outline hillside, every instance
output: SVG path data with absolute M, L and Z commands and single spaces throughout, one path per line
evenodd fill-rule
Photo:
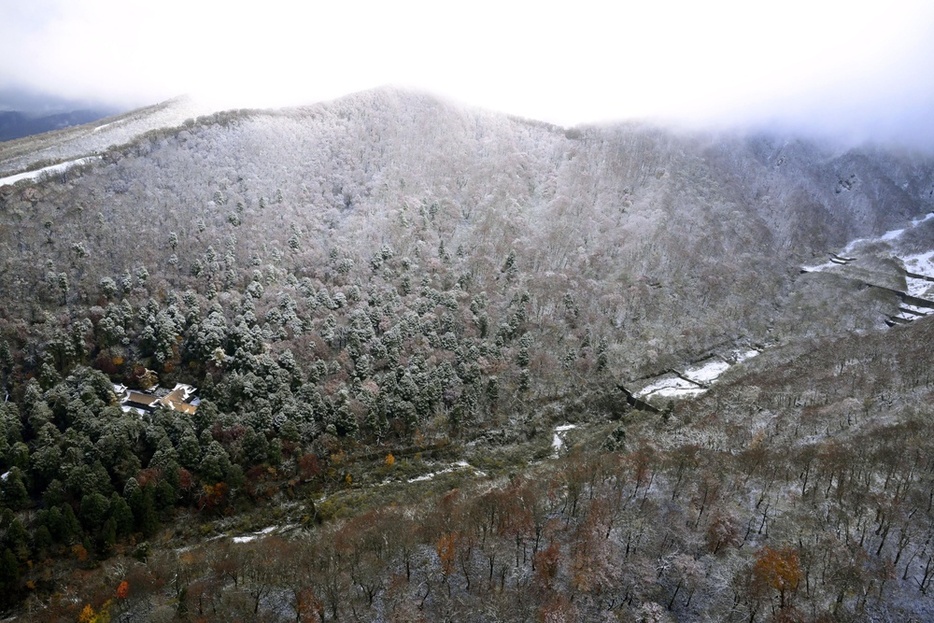
M 553 611 L 569 618 L 668 616 L 689 620 L 838 616 L 926 616 L 912 593 L 928 591 L 930 503 L 922 513 L 927 468 L 906 472 L 887 455 L 908 435 L 922 457 L 931 391 L 929 317 L 888 330 L 910 297 L 923 297 L 934 225 L 934 159 L 918 154 L 835 146 L 767 135 L 685 134 L 639 124 L 566 129 L 457 106 L 425 95 L 384 88 L 301 109 L 232 111 L 185 119 L 179 101 L 129 114 L 96 128 L 78 128 L 0 145 L 0 169 L 6 177 L 58 163 L 61 167 L 0 187 L 0 380 L 9 399 L 0 408 L 0 467 L 5 514 L 1 573 L 5 607 L 21 609 L 26 599 L 59 621 L 78 615 L 60 599 L 101 609 L 115 559 L 131 564 L 147 594 L 120 606 L 128 617 L 169 607 L 181 618 L 263 612 L 268 620 L 301 619 L 300 594 L 310 589 L 319 619 L 436 620 L 469 611 L 476 620 L 533 620 Z M 807 592 L 755 569 L 795 550 L 800 565 L 810 537 L 834 551 L 836 546 L 891 570 L 838 581 L 807 566 Z M 836 452 L 841 439 L 865 440 L 882 433 L 894 435 L 858 472 L 829 468 L 794 500 L 799 454 Z M 154 382 L 198 387 L 198 409 L 140 414 L 119 408 L 112 383 L 144 389 Z M 697 400 L 628 406 L 620 386 L 695 373 Z M 260 539 L 237 553 L 196 544 L 199 536 L 264 525 L 271 520 L 300 525 L 301 538 Z M 411 541 L 394 541 L 389 551 L 355 541 L 388 531 L 389 522 L 416 522 Z M 306 543 L 281 560 L 291 571 L 256 564 L 264 547 L 288 547 Z M 875 501 L 852 508 L 831 495 L 843 479 Z M 190 582 L 183 594 L 158 587 L 181 563 Z M 887 523 L 871 513 L 888 504 L 910 514 L 908 523 Z M 854 532 L 826 514 L 828 507 L 860 517 Z M 62 593 L 77 569 L 92 570 L 76 593 Z M 234 585 L 233 603 L 206 594 Z M 828 530 L 844 535 L 844 546 L 820 540 Z M 216 557 L 237 559 L 236 570 L 222 571 Z M 298 579 L 295 587 L 269 583 L 274 576 Z M 320 555 L 338 566 L 320 576 Z M 475 600 L 498 594 L 488 612 Z M 678 533 L 642 532 L 666 523 Z M 706 501 L 716 480 L 717 511 Z M 193 548 L 190 563 L 171 548 Z M 322 550 L 333 536 L 339 557 Z
M 104 118 L 100 115 L 82 125 L 72 125 L 56 130 L 6 141 L 0 147 L 0 174 L 5 178 L 7 174 L 36 169 L 42 166 L 97 154 L 114 146 L 134 140 L 147 132 L 157 129 L 177 126 L 186 120 L 209 111 L 204 106 L 188 98 L 178 98 L 157 105 Z
M 287 257 L 281 268 L 322 266 L 333 249 L 355 263 L 349 279 L 372 273 L 368 265 L 375 249 L 387 244 L 398 256 L 432 255 L 443 241 L 456 270 L 469 272 L 484 292 L 512 252 L 523 289 L 530 292 L 533 316 L 548 320 L 570 292 L 593 334 L 607 337 L 622 369 L 662 365 L 672 349 L 694 354 L 718 342 L 746 335 L 761 337 L 776 320 L 771 305 L 788 294 L 801 263 L 853 239 L 892 229 L 931 208 L 932 173 L 915 159 L 879 153 L 835 153 L 804 144 L 757 138 L 677 136 L 645 127 L 590 128 L 571 132 L 458 108 L 421 96 L 380 90 L 309 110 L 219 115 L 183 129 L 157 133 L 138 143 L 106 153 L 104 163 L 72 181 L 6 197 L 4 207 L 14 220 L 4 244 L 31 245 L 27 252 L 6 252 L 5 272 L 23 277 L 19 286 L 8 282 L 15 297 L 42 279 L 47 260 L 58 270 L 74 264 L 70 249 L 78 243 L 95 250 L 76 264 L 72 286 L 75 297 L 93 297 L 97 282 L 83 283 L 79 271 L 115 278 L 143 264 L 180 291 L 194 283 L 189 268 L 211 246 L 218 252 L 233 238 L 238 286 L 245 287 L 252 262 L 267 267 L 274 250 Z M 153 240 L 141 258 L 138 246 L 122 243 L 129 236 Z M 40 226 L 52 220 L 53 245 Z M 175 231 L 182 256 L 166 242 Z M 287 246 L 293 236 L 303 243 L 298 250 Z M 173 253 L 180 261 L 168 271 Z

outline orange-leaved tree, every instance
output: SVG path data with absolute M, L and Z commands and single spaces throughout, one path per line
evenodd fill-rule
M 446 580 L 453 570 L 457 547 L 458 535 L 454 532 L 449 532 L 441 535 L 436 545 L 436 549 L 441 565 L 441 569 Z
M 776 549 L 766 546 L 759 551 L 753 567 L 754 582 L 763 587 L 767 586 L 779 591 L 780 607 L 784 608 L 786 604 L 786 595 L 796 591 L 803 576 L 799 560 L 799 555 L 796 549 L 789 547 Z

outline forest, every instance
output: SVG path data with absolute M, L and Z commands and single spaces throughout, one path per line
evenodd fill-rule
M 934 567 L 934 462 L 930 457 L 934 377 L 931 318 L 888 329 L 883 319 L 899 310 L 897 292 L 834 274 L 800 272 L 828 252 L 924 216 L 934 208 L 934 161 L 925 155 L 825 145 L 787 137 L 687 134 L 636 124 L 567 129 L 458 107 L 424 95 L 384 88 L 312 107 L 273 111 L 228 111 L 148 129 L 102 149 L 103 137 L 61 146 L 63 153 L 101 158 L 0 189 L 0 392 L 0 609 L 21 620 L 516 621 L 770 621 L 927 620 Z M 702 396 L 643 411 L 628 404 L 622 385 L 749 344 L 763 354 L 734 367 Z M 121 409 L 114 384 L 137 388 L 194 385 L 200 401 L 191 415 L 164 407 L 145 413 Z M 61 137 L 0 144 L 0 172 L 22 166 L 27 152 L 43 167 Z M 868 251 L 894 284 L 903 270 L 881 242 Z M 910 233 L 914 252 L 934 238 L 934 219 Z M 575 424 L 557 449 L 555 426 Z

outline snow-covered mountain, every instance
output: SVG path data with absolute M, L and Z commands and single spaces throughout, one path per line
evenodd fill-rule
M 931 300 L 934 159 L 875 147 L 848 148 L 791 137 L 676 132 L 643 124 L 565 128 L 463 107 L 424 94 L 383 89 L 298 109 L 217 112 L 179 100 L 87 125 L 0 144 L 0 507 L 0 607 L 43 620 L 139 619 L 284 620 L 931 620 L 934 406 L 934 319 L 924 316 Z M 144 409 L 120 408 L 119 392 L 174 384 L 199 397 L 179 410 L 149 395 Z

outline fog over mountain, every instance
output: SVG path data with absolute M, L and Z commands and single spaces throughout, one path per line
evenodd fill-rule
M 153 4 L 43 0 L 26 4 L 8 3 L 0 9 L 0 54 L 11 61 L 0 67 L 0 87 L 32 88 L 66 97 L 110 102 L 125 110 L 188 94 L 207 100 L 214 109 L 306 105 L 386 84 L 436 93 L 457 102 L 562 125 L 640 120 L 701 126 L 739 126 L 856 141 L 894 143 L 929 149 L 934 140 L 929 111 L 934 100 L 934 88 L 926 78 L 934 69 L 934 8 L 924 0 L 897 0 L 884 6 L 794 0 L 777 5 L 749 6 L 726 0 L 703 3 L 630 3 L 578 2 L 572 10 L 526 2 L 479 2 L 441 7 L 415 0 L 389 5 L 376 2 L 308 6 L 277 0 L 254 6 L 224 8 L 171 0 Z M 172 32 L 172 45 L 153 45 Z
M 934 158 L 921 150 L 860 145 L 781 132 L 669 128 L 646 122 L 563 126 L 474 108 L 409 89 L 379 88 L 304 107 L 215 111 L 183 98 L 62 131 L 5 142 L 0 147 L 0 379 L 6 399 L 0 406 L 0 606 L 26 620 L 473 620 L 902 620 L 930 618 L 932 578 L 932 318 L 934 297 Z M 127 385 L 139 401 L 156 384 L 161 406 L 128 407 Z M 167 398 L 172 387 L 199 396 L 179 409 Z

